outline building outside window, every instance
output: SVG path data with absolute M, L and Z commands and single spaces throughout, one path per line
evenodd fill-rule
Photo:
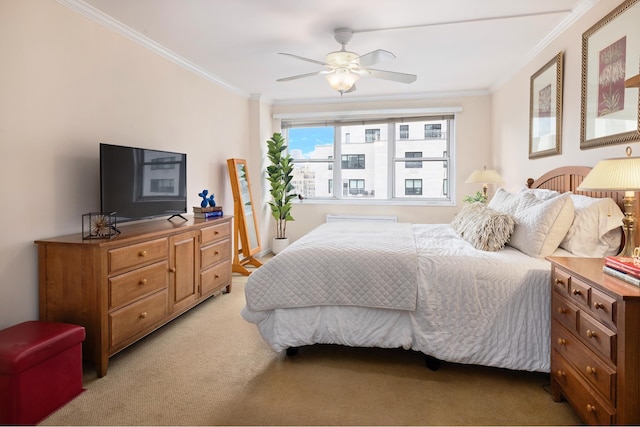
M 309 200 L 347 200 L 418 201 L 428 204 L 452 204 L 449 188 L 450 178 L 453 173 L 453 165 L 449 156 L 452 152 L 454 115 L 411 119 L 403 118 L 402 123 L 382 120 L 371 124 L 337 122 L 332 125 L 315 127 L 283 122 L 283 129 L 294 164 L 294 181 L 297 192 Z M 337 190 L 332 182 L 342 183 Z M 313 185 L 302 183 L 309 180 L 313 181 Z M 430 138 L 424 139 L 428 128 Z

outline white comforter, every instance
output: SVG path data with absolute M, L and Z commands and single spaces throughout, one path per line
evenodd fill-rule
M 550 267 L 547 261 L 530 257 L 510 247 L 498 252 L 479 251 L 457 236 L 447 224 L 413 224 L 413 231 L 418 263 L 417 305 L 415 311 L 353 306 L 318 306 L 255 311 L 251 309 L 251 287 L 262 285 L 256 281 L 249 281 L 246 293 L 248 304 L 242 311 L 243 318 L 257 325 L 262 336 L 274 351 L 318 343 L 333 343 L 351 346 L 413 349 L 446 361 L 532 371 L 549 372 L 549 343 Z M 275 258 L 286 258 L 287 249 Z M 312 263 L 313 254 L 309 254 L 307 262 Z

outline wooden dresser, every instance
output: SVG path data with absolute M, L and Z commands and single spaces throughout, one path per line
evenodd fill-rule
M 602 272 L 604 259 L 557 257 L 549 257 L 552 264 L 551 365 L 551 389 L 553 400 L 559 401 L 564 397 L 587 424 L 640 424 L 640 288 L 633 286 Z
M 164 219 L 120 226 L 121 233 L 109 240 L 83 240 L 81 234 L 77 234 L 36 241 L 38 248 L 39 290 L 39 320 L 66 322 L 86 327 L 86 338 L 83 344 L 83 358 L 94 361 L 99 378 L 106 375 L 108 358 L 211 296 L 231 289 L 232 216 L 208 220 L 168 221 Z

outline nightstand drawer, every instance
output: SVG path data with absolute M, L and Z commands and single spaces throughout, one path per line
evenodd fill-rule
M 555 268 L 554 274 L 552 278 L 552 282 L 554 289 L 561 293 L 563 295 L 568 295 L 568 288 L 570 280 L 570 275 L 563 271 Z
M 615 411 L 599 398 L 595 396 L 581 379 L 579 375 L 573 368 L 561 355 L 554 351 L 552 359 L 551 373 L 562 389 L 565 396 L 570 402 L 575 410 L 582 419 L 589 424 L 596 425 L 610 425 L 615 424 L 616 418 Z
M 616 326 L 615 323 L 617 306 L 616 300 L 601 292 L 596 289 L 592 289 L 591 294 L 591 313 L 596 319 L 615 330 Z
M 569 331 L 554 321 L 552 328 L 552 344 L 553 350 L 562 355 L 587 381 L 590 385 L 596 389 L 611 402 L 615 404 L 615 397 L 616 377 L 615 370 L 606 365 L 602 360 L 594 354 Z
M 569 296 L 572 301 L 585 308 L 589 308 L 589 299 L 591 288 L 591 286 L 574 277 L 571 277 L 569 285 Z
M 588 347 L 597 353 L 602 355 L 616 365 L 616 333 L 610 330 L 582 311 L 579 316 L 579 334 L 585 341 Z
M 579 309 L 565 298 L 561 297 L 555 290 L 552 295 L 552 316 L 570 330 L 576 332 L 577 330 L 577 318 Z

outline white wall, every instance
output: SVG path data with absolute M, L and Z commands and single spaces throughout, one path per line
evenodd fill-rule
M 234 212 L 225 159 L 232 157 L 249 158 L 249 98 L 233 94 L 52 0 L 1 0 L 0 5 L 0 157 L 4 163 L 0 171 L 0 308 L 0 328 L 38 317 L 37 250 L 33 240 L 81 232 L 81 214 L 99 210 L 99 142 L 185 152 L 188 160 L 188 206 L 199 205 L 198 192 L 207 187 L 230 215 Z
M 582 34 L 620 4 L 621 0 L 600 0 L 582 17 L 555 40 L 528 64 L 494 93 L 491 107 L 493 120 L 493 151 L 496 155 L 496 162 L 501 169 L 506 189 L 518 190 L 527 177 L 535 178 L 555 167 L 571 165 L 594 166 L 600 159 L 614 157 L 624 157 L 626 145 L 631 145 L 636 155 L 640 155 L 640 146 L 636 143 L 584 150 L 580 150 L 581 55 Z M 563 111 L 562 154 L 533 160 L 528 160 L 529 105 L 530 77 L 548 62 L 560 51 L 564 51 Z M 637 89 L 633 96 L 638 96 Z

